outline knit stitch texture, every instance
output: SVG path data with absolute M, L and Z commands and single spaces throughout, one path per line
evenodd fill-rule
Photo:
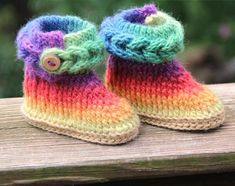
M 97 34 L 95 26 L 89 22 L 74 16 L 42 16 L 31 21 L 24 26 L 19 32 L 16 40 L 18 57 L 24 61 L 24 102 L 22 108 L 24 115 L 29 119 L 29 123 L 42 129 L 91 142 L 105 144 L 118 144 L 127 142 L 134 138 L 138 133 L 139 123 L 139 119 L 125 99 L 118 97 L 106 89 L 93 70 L 94 66 L 103 61 L 103 45 Z M 52 56 L 57 64 L 54 64 L 48 61 L 48 65 L 54 66 L 59 64 L 58 68 L 52 71 L 44 67 L 45 57 Z
M 160 63 L 167 61 L 172 60 L 178 52 L 182 50 L 184 46 L 183 44 L 184 34 L 182 25 L 177 21 L 173 18 L 166 14 L 157 10 L 155 6 L 147 5 L 142 8 L 134 8 L 129 10 L 125 10 L 119 13 L 112 17 L 108 17 L 102 22 L 100 34 L 105 44 L 107 51 L 111 53 L 124 59 L 136 60 L 137 61 L 155 63 L 153 64 Z M 164 24 L 157 26 L 150 26 L 143 24 L 147 16 L 155 13 L 161 14 L 162 19 L 164 19 Z
M 224 120 L 224 114 L 223 105 L 213 93 L 206 86 L 201 84 L 194 80 L 190 73 L 185 70 L 178 60 L 174 59 L 175 54 L 183 49 L 183 30 L 180 23 L 165 13 L 157 10 L 154 5 L 148 5 L 141 8 L 136 8 L 120 12 L 112 17 L 106 18 L 102 24 L 100 33 L 105 43 L 106 48 L 111 54 L 108 60 L 105 80 L 108 88 L 115 93 L 129 100 L 129 101 L 136 110 L 142 121 L 154 125 L 172 129 L 185 130 L 206 130 L 220 126 Z M 124 38 L 123 42 L 132 35 L 132 39 L 141 38 L 141 45 L 146 44 L 144 50 L 135 46 L 135 55 L 130 55 L 130 43 L 133 44 L 133 40 L 128 40 L 128 45 L 117 47 L 117 40 L 112 38 L 118 34 Z M 142 17 L 136 21 L 135 17 Z M 149 9 L 157 11 L 149 12 Z M 140 12 L 140 16 L 135 15 Z

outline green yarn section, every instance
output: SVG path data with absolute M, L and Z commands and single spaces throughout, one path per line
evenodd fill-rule
M 184 31 L 183 27 L 180 22 L 164 12 L 158 11 L 157 13 L 146 17 L 144 24 L 134 23 L 128 21 L 124 18 L 118 14 L 112 18 L 108 18 L 102 23 L 101 28 L 101 36 L 103 39 L 108 52 L 121 58 L 129 60 L 133 60 L 138 62 L 147 63 L 152 63 L 157 64 L 173 60 L 176 56 L 178 52 L 182 51 L 184 48 Z
M 175 58 L 176 54 L 184 49 L 184 31 L 183 27 L 180 22 L 176 21 L 174 18 L 163 12 L 159 11 L 155 14 L 153 14 L 147 17 L 146 16 L 145 23 L 146 25 L 152 27 L 153 31 L 150 35 L 152 37 L 148 38 L 153 41 L 153 45 L 157 48 L 156 52 L 162 57 L 158 59 L 160 61 L 156 60 L 157 63 L 171 60 Z
M 69 74 L 75 74 L 81 72 L 85 70 L 89 70 L 95 67 L 96 65 L 104 60 L 104 47 L 102 42 L 98 36 L 96 30 L 95 26 L 91 25 L 88 25 L 90 26 L 78 32 L 75 32 L 64 35 L 64 49 L 56 48 L 50 48 L 44 49 L 44 50 L 40 57 L 40 65 L 43 69 L 42 62 L 42 60 L 45 56 L 49 54 L 53 54 L 60 58 L 61 62 L 60 66 L 57 70 L 53 71 L 49 71 L 45 69 L 49 73 L 56 74 L 60 74 L 66 72 Z

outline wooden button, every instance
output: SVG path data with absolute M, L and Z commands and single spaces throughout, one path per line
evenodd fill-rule
M 59 59 L 56 55 L 52 54 L 48 54 L 44 56 L 42 60 L 42 64 L 43 68 L 44 68 L 48 71 L 55 71 L 59 68 L 61 63 L 60 58 Z
M 165 17 L 161 14 L 161 12 L 158 12 L 160 13 L 150 15 L 151 16 L 147 16 L 145 19 L 145 23 L 146 25 L 155 26 L 164 24 L 166 21 Z

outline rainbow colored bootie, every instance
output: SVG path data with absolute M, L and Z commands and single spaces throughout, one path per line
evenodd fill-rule
M 16 40 L 18 57 L 24 61 L 24 102 L 22 108 L 24 114 L 32 125 L 53 132 L 69 136 L 91 142 L 105 144 L 119 144 L 124 143 L 134 138 L 138 133 L 139 123 L 139 119 L 125 99 L 118 97 L 107 90 L 92 69 L 98 63 L 103 61 L 103 54 L 104 48 L 102 42 L 97 35 L 96 29 L 94 25 L 77 17 L 69 16 L 43 16 L 28 22 L 19 32 Z
M 100 34 L 110 55 L 107 64 L 106 76 L 105 76 L 107 87 L 116 94 L 128 99 L 139 115 L 142 121 L 154 125 L 172 129 L 185 130 L 206 130 L 218 127 L 224 122 L 224 113 L 223 106 L 216 96 L 205 86 L 195 81 L 192 77 L 175 58 L 176 54 L 183 49 L 183 45 L 184 33 L 182 25 L 172 17 L 162 11 L 158 11 L 154 5 L 145 5 L 144 7 L 131 9 L 122 11 L 112 17 L 107 18 L 102 22 Z

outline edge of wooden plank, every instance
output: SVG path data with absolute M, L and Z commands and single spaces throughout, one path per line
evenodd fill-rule
M 75 166 L 51 167 L 42 168 L 21 170 L 7 171 L 0 172 L 0 185 L 27 184 L 52 184 L 59 183 L 55 185 L 58 185 L 72 183 L 80 184 L 83 183 L 98 183 L 110 181 L 122 180 L 138 178 L 147 178 L 168 177 L 172 175 L 177 176 L 182 175 L 186 175 L 206 173 L 211 173 L 228 172 L 235 171 L 235 153 L 228 153 L 224 154 L 207 154 L 195 156 L 177 157 L 171 159 L 157 160 L 152 159 L 152 160 L 139 161 L 127 162 L 116 162 L 112 164 L 106 164 L 82 166 Z

